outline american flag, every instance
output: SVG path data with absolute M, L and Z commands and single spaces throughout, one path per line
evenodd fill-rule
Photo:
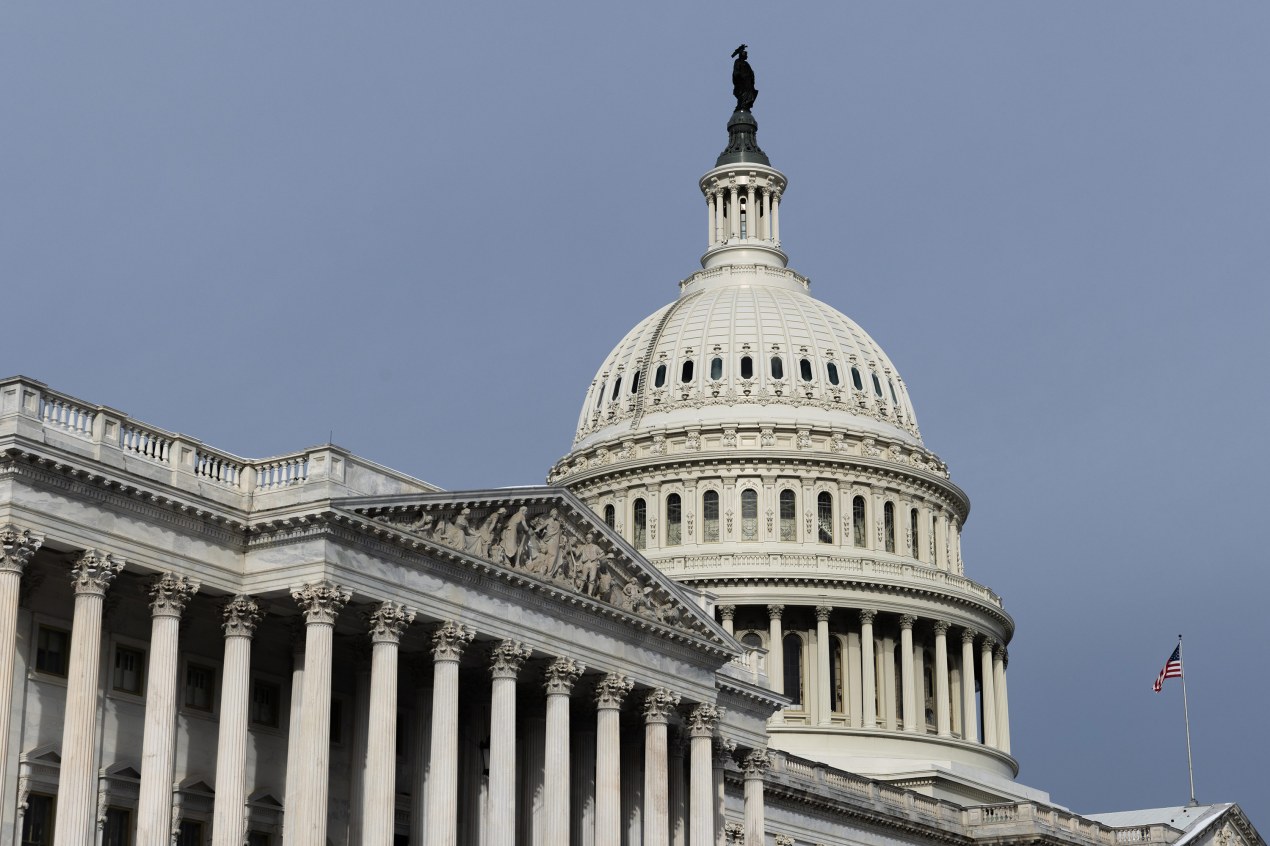
M 1180 652 L 1180 643 L 1173 651 L 1167 661 L 1163 668 L 1159 673 L 1153 685 L 1154 692 L 1161 692 L 1164 680 L 1171 678 L 1181 678 L 1183 674 Z

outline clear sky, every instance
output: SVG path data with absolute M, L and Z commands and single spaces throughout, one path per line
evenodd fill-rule
M 1012 737 L 1024 780 L 1085 813 L 1185 803 L 1188 797 L 1180 685 L 1153 695 L 1149 684 L 1184 632 L 1199 799 L 1238 802 L 1270 834 L 1266 516 L 1270 244 L 1270 3 L 1151 2 L 493 3 L 5 3 L 0 10 L 0 246 L 0 367 L 242 455 L 265 456 L 333 440 L 360 454 L 451 488 L 537 483 L 570 445 L 581 398 L 604 355 L 634 323 L 673 297 L 705 247 L 704 203 L 694 184 L 722 148 L 730 109 L 730 51 L 744 40 L 757 74 L 759 141 L 791 183 L 781 210 L 784 245 L 819 297 L 851 315 L 883 345 L 909 384 L 927 445 L 942 456 L 975 505 L 963 543 L 968 575 L 998 590 L 1019 624 L 1010 660 Z

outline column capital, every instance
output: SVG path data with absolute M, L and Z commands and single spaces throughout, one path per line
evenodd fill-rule
M 755 749 L 748 753 L 742 761 L 742 770 L 746 779 L 762 779 L 772 763 L 765 749 Z
M 573 659 L 565 657 L 558 657 L 547 668 L 545 672 L 545 686 L 548 695 L 569 695 L 574 685 L 586 668 L 583 664 Z
M 912 630 L 917 618 L 913 615 L 906 614 L 900 616 L 899 621 L 901 630 Z
M 986 653 L 993 653 L 996 647 L 997 641 L 993 638 L 989 636 L 985 636 L 981 649 Z
M 962 632 L 961 639 L 963 643 L 972 643 L 978 638 L 978 633 L 976 630 L 969 628 L 965 628 Z
M 734 763 L 734 754 L 736 747 L 736 742 L 728 738 L 720 737 L 717 736 L 713 738 L 712 749 L 713 767 L 717 769 L 723 768 L 729 763 Z
M 633 681 L 623 674 L 617 673 L 609 673 L 596 686 L 595 696 L 598 709 L 620 709 L 622 703 L 633 687 Z
M 644 702 L 643 713 L 646 723 L 653 724 L 659 723 L 663 724 L 668 723 L 670 715 L 678 705 L 681 695 L 665 688 L 654 688 L 646 697 Z
M 510 639 L 504 639 L 490 649 L 489 654 L 491 677 L 496 678 L 514 679 L 519 673 L 531 653 L 531 649 L 522 642 Z
M 400 603 L 385 601 L 366 616 L 372 643 L 399 643 L 404 630 L 413 622 L 417 612 Z
M 934 633 L 938 636 L 946 636 L 952 624 L 949 621 L 941 620 L 936 620 L 933 625 Z
M 687 725 L 690 737 L 712 737 L 720 717 L 720 710 L 717 706 L 707 703 L 702 703 L 694 707 L 688 716 Z
M 999 660 L 1006 662 L 1008 653 L 1006 646 L 1002 643 L 998 643 L 995 648 L 994 653 L 994 657 Z
M 729 604 L 717 606 L 722 620 L 734 620 L 737 606 Z
M 299 588 L 292 589 L 291 594 L 304 613 L 306 624 L 324 624 L 333 626 L 340 612 L 351 598 L 351 593 L 334 583 L 324 580 L 319 582 L 302 584 Z
M 259 606 L 255 600 L 243 593 L 235 596 L 222 606 L 223 628 L 225 637 L 252 637 L 261 617 Z
M 43 543 L 44 537 L 10 523 L 0 526 L 0 572 L 13 572 L 22 573 L 31 558 Z
M 434 662 L 450 661 L 458 662 L 464 649 L 475 637 L 475 629 L 465 624 L 454 621 L 447 621 L 435 627 L 432 636 Z
M 878 613 L 876 609 L 860 609 L 858 613 L 861 624 L 867 624 L 871 625 L 874 621 Z
M 150 606 L 153 616 L 180 617 L 189 600 L 200 588 L 200 582 L 169 572 L 155 578 L 148 589 L 151 600 Z
M 827 622 L 832 614 L 833 608 L 830 606 L 815 606 L 815 617 L 818 622 Z
M 784 605 L 778 604 L 768 604 L 767 608 L 769 619 L 775 620 L 779 620 L 782 616 L 784 609 Z
M 71 566 L 71 575 L 76 595 L 89 595 L 104 596 L 110 585 L 125 566 L 125 561 L 108 553 L 103 553 L 95 549 L 86 549 Z

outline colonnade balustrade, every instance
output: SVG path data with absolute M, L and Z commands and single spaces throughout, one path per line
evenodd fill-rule
M 636 685 L 621 672 L 594 672 L 583 684 L 584 665 L 563 655 L 542 667 L 545 730 L 541 736 L 542 842 L 567 845 L 581 828 L 576 816 L 586 811 L 584 839 L 600 846 L 618 846 L 631 814 L 623 792 L 639 790 L 640 841 L 647 846 L 717 846 L 723 836 L 724 771 L 734 760 L 735 744 L 718 735 L 720 713 L 712 703 L 685 704 L 676 691 L 656 686 L 639 694 L 644 754 L 623 745 L 624 704 Z M 283 841 L 288 846 L 324 846 L 328 841 L 331 707 L 335 625 L 352 597 L 343 587 L 322 580 L 291 591 L 303 619 L 296 656 L 287 757 Z M 90 548 L 73 562 L 74 606 L 54 832 L 56 846 L 92 846 L 98 839 L 98 706 L 103 600 L 125 563 L 120 557 Z M 415 689 L 415 778 L 411 787 L 411 844 L 458 846 L 465 810 L 460 807 L 461 760 L 460 665 L 477 636 L 471 626 L 452 620 L 432 624 L 430 678 Z M 151 632 L 136 830 L 138 846 L 167 846 L 173 836 L 177 679 L 181 653 L 181 617 L 201 586 L 183 575 L 170 572 L 150 577 Z M 400 643 L 416 612 L 396 602 L 382 601 L 365 616 L 371 654 L 361 795 L 349 799 L 360 806 L 359 824 L 347 833 L 349 844 L 392 846 L 396 827 L 396 731 Z M 248 751 L 253 639 L 262 616 L 259 602 L 248 595 L 228 596 L 220 605 L 224 646 L 211 838 L 213 846 L 241 846 L 248 830 Z M 526 733 L 517 731 L 517 695 L 527 693 L 518 681 L 533 651 L 525 642 L 505 639 L 487 644 L 478 661 L 490 672 L 486 809 L 479 824 L 484 846 L 513 846 L 529 807 L 518 807 L 518 755 L 535 755 Z M 43 540 L 9 525 L 0 527 L 0 718 L 11 714 L 19 584 L 24 568 Z M 753 749 L 744 760 L 747 843 L 763 843 L 763 752 Z M 585 765 L 586 808 L 571 808 L 570 773 Z M 593 701 L 593 720 L 570 713 L 581 690 Z M 577 725 L 590 745 L 585 755 L 571 754 L 571 726 Z
M 1006 686 L 1007 648 L 992 635 L 945 620 L 860 608 L 774 604 L 749 606 L 728 604 L 717 606 L 722 627 L 751 647 L 766 647 L 768 686 L 794 701 L 784 714 L 786 721 L 820 726 L 908 732 L 967 740 L 1010 753 L 1010 740 Z M 949 646 L 949 639 L 961 641 L 961 650 Z

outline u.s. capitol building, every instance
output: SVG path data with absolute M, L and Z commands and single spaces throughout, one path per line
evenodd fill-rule
M 662 846 L 1036 843 L 1072 846 L 1261 846 L 1263 841 L 1236 804 L 1212 804 L 1081 817 L 1020 782 L 1011 744 L 1007 676 L 1013 621 L 994 592 L 970 578 L 959 545 L 970 501 L 923 442 L 906 384 L 881 348 L 847 316 L 810 296 L 808 281 L 787 267 L 779 225 L 786 180 L 759 147 L 753 113 L 740 108 L 728 123 L 728 145 L 699 183 L 707 211 L 706 253 L 673 302 L 638 323 L 604 360 L 584 399 L 572 450 L 550 471 L 548 487 L 448 492 L 330 445 L 250 460 L 19 376 L 0 381 L 0 844 L 75 846 L 391 846 Z

